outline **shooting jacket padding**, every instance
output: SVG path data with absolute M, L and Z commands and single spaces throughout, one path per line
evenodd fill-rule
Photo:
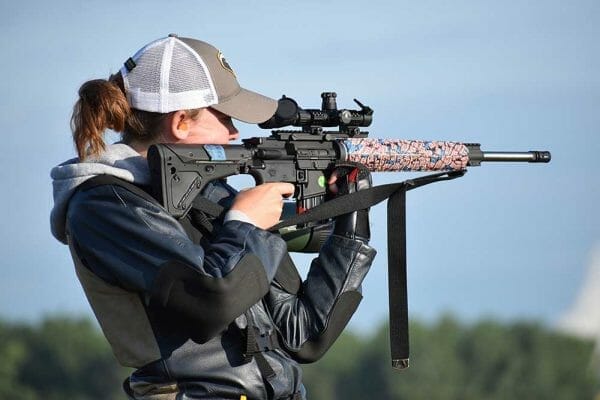
M 243 394 L 251 399 L 286 398 L 295 393 L 304 393 L 299 362 L 310 362 L 321 356 L 338 336 L 361 300 L 360 287 L 375 255 L 375 250 L 361 242 L 332 235 L 312 263 L 306 279 L 302 281 L 280 237 L 241 221 L 212 221 L 216 228 L 210 238 L 203 236 L 195 243 L 190 237 L 201 237 L 170 216 L 160 205 L 119 185 L 102 185 L 75 192 L 69 203 L 66 218 L 66 231 L 77 274 L 103 331 L 120 363 L 136 369 L 130 378 L 129 385 L 136 398 L 158 400 L 181 398 L 186 399 L 238 398 Z M 258 332 L 263 335 L 277 333 L 281 348 L 267 351 L 263 354 L 276 375 L 267 382 L 262 377 L 255 359 L 244 359 L 244 332 L 247 325 L 246 311 L 250 313 Z M 177 304 L 178 300 L 160 299 L 162 276 L 176 267 L 199 278 L 191 284 L 182 284 L 179 293 L 191 294 L 200 312 L 194 313 L 194 304 Z M 225 183 L 209 185 L 202 195 L 226 205 L 235 193 Z

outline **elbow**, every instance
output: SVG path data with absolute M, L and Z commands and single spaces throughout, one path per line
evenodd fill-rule
M 350 291 L 342 294 L 339 298 L 334 306 L 329 320 L 325 329 L 317 336 L 308 340 L 296 351 L 290 351 L 296 361 L 303 364 L 315 362 L 321 358 L 329 349 L 337 339 L 344 329 L 357 308 L 363 296 L 357 291 Z

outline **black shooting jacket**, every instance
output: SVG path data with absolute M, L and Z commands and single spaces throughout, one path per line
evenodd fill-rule
M 361 300 L 361 284 L 377 252 L 362 241 L 331 235 L 313 261 L 304 282 L 300 277 L 280 236 L 240 221 L 223 222 L 194 210 L 181 221 L 174 219 L 156 201 L 132 185 L 117 182 L 83 185 L 70 199 L 66 216 L 66 231 L 77 274 L 103 331 L 119 363 L 136 369 L 124 385 L 131 398 L 152 400 L 183 399 L 239 399 L 243 394 L 249 399 L 285 399 L 306 397 L 299 363 L 311 362 L 319 358 L 340 334 Z M 208 185 L 202 195 L 227 207 L 236 192 L 222 181 Z

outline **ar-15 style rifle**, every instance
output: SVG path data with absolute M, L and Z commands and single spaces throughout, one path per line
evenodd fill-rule
M 408 367 L 408 325 L 407 321 L 404 194 L 408 190 L 430 183 L 462 176 L 468 166 L 478 166 L 483 162 L 521 162 L 548 163 L 552 157 L 548 151 L 507 152 L 482 152 L 479 144 L 442 141 L 429 141 L 367 138 L 368 133 L 359 129 L 371 125 L 373 110 L 354 99 L 360 109 L 353 110 L 337 108 L 335 92 L 322 93 L 321 109 L 302 109 L 293 99 L 283 96 L 273 117 L 258 126 L 267 129 L 295 126 L 302 130 L 273 130 L 271 136 L 244 139 L 242 144 L 220 145 L 188 145 L 160 144 L 151 146 L 148 152 L 148 160 L 152 176 L 153 194 L 176 219 L 184 217 L 201 191 L 210 181 L 238 174 L 250 174 L 258 184 L 269 182 L 288 182 L 295 185 L 296 215 L 273 228 L 277 229 L 290 225 L 305 227 L 311 223 L 367 207 L 388 198 L 388 227 L 394 226 L 388 237 L 390 296 L 390 325 L 393 367 L 400 368 Z M 396 171 L 439 171 L 443 172 L 391 185 L 384 185 L 326 201 L 327 176 L 338 162 L 349 162 L 363 163 L 371 172 Z M 310 229 L 308 234 L 302 230 L 302 236 L 308 237 L 297 249 L 313 248 L 323 240 L 323 231 Z M 337 126 L 338 130 L 325 129 Z M 399 320 L 393 317 L 399 313 Z
M 302 130 L 273 130 L 270 137 L 255 137 L 242 140 L 243 144 L 219 145 L 184 145 L 166 144 L 154 145 L 149 149 L 148 158 L 152 173 L 155 194 L 171 215 L 180 218 L 188 212 L 194 199 L 209 181 L 237 174 L 250 174 L 258 184 L 269 182 L 289 182 L 296 186 L 294 197 L 297 201 L 299 212 L 303 212 L 323 202 L 326 194 L 326 174 L 337 162 L 350 161 L 364 164 L 371 172 L 396 171 L 462 171 L 468 166 L 478 166 L 482 162 L 504 162 L 508 161 L 546 163 L 550 161 L 550 153 L 546 151 L 508 152 L 481 152 L 479 144 L 442 141 L 428 141 L 367 138 L 368 132 L 361 131 L 360 127 L 370 126 L 374 110 L 356 101 L 361 110 L 337 109 L 335 93 L 322 93 L 322 109 L 301 109 L 293 99 L 284 96 L 279 102 L 277 111 L 271 119 L 258 126 L 269 129 L 291 125 L 301 127 Z M 338 131 L 325 131 L 324 127 L 339 127 Z

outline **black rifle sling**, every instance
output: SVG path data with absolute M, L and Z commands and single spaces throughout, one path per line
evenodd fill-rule
M 408 298 L 406 244 L 406 193 L 408 189 L 405 185 L 389 197 L 387 208 L 387 222 L 388 230 L 387 237 L 388 259 L 388 288 L 390 349 L 391 353 L 392 367 L 396 369 L 406 369 L 409 365 Z
M 311 209 L 306 212 L 287 219 L 273 227 L 270 231 L 276 231 L 281 228 L 292 225 L 324 220 L 358 210 L 368 208 L 388 198 L 387 210 L 388 238 L 387 242 L 388 254 L 389 326 L 392 367 L 396 369 L 406 369 L 409 365 L 409 339 L 407 289 L 406 227 L 406 191 L 414 189 L 435 182 L 454 179 L 463 176 L 466 171 L 453 171 L 428 175 L 398 183 L 377 186 L 333 199 Z
M 152 203 L 157 205 L 161 204 L 148 193 L 149 189 L 141 185 L 136 185 L 111 175 L 107 175 L 101 174 L 91 178 L 87 180 L 83 183 L 77 187 L 77 191 L 83 191 L 97 186 L 106 185 L 115 185 L 123 187 Z
M 399 190 L 411 190 L 435 182 L 454 179 L 458 177 L 463 176 L 466 171 L 463 170 L 459 171 L 454 171 L 438 173 L 424 176 L 402 182 L 376 186 L 363 190 L 334 198 L 310 209 L 305 212 L 286 219 L 268 230 L 275 232 L 282 228 L 289 226 L 325 220 L 362 209 L 366 209 L 381 202 L 389 198 Z

